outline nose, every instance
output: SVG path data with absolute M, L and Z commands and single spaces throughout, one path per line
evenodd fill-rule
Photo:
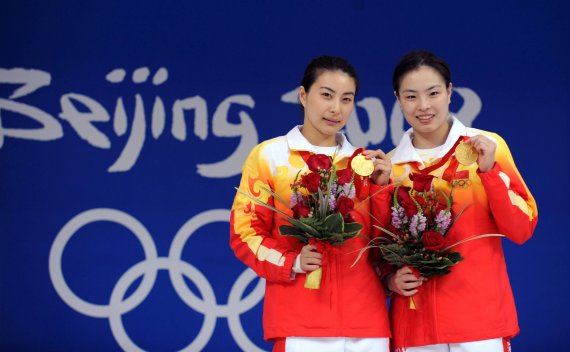
M 340 110 L 340 100 L 338 99 L 332 99 L 331 103 L 330 108 L 331 113 L 335 113 L 335 114 L 339 112 Z
M 429 109 L 431 106 L 429 99 L 427 97 L 424 97 L 420 98 L 420 104 L 419 106 L 420 110 L 424 111 Z

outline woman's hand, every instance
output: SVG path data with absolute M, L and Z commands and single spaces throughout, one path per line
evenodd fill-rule
M 477 135 L 469 138 L 466 142 L 470 144 L 477 150 L 478 156 L 477 162 L 480 172 L 486 172 L 492 169 L 495 163 L 496 143 L 487 137 L 481 135 Z
M 418 288 L 422 285 L 423 281 L 427 280 L 426 278 L 422 277 L 417 278 L 413 273 L 412 269 L 408 267 L 402 267 L 393 274 L 389 276 L 385 279 L 386 285 L 389 290 L 403 296 L 412 296 L 418 292 Z
M 372 159 L 374 166 L 374 171 L 369 178 L 376 184 L 381 186 L 389 183 L 392 167 L 391 162 L 389 158 L 382 150 L 378 149 L 379 150 L 364 150 L 363 155 L 368 159 Z
M 300 254 L 300 261 L 301 269 L 306 272 L 311 272 L 320 268 L 321 266 L 321 262 L 322 254 L 317 252 L 314 246 L 308 244 L 302 247 Z

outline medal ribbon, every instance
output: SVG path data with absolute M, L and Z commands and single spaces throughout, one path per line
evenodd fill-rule
M 436 163 L 430 166 L 420 170 L 418 165 L 420 164 L 415 161 L 412 165 L 417 172 L 423 174 L 428 174 L 444 165 L 452 156 L 455 152 L 455 148 L 463 141 L 467 140 L 470 137 L 464 136 L 460 136 L 458 139 L 446 154 Z M 442 178 L 447 181 L 450 182 L 455 178 L 459 164 L 456 158 L 452 158 L 448 167 L 443 173 Z M 459 178 L 465 178 L 464 176 Z
M 455 149 L 459 144 L 461 142 L 469 138 L 466 136 L 460 136 L 453 146 L 450 149 L 437 163 L 425 168 L 420 170 L 418 168 L 418 172 L 424 174 L 428 174 L 444 165 L 451 157 L 455 151 Z

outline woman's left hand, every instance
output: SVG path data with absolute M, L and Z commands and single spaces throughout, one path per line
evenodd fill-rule
M 482 135 L 477 135 L 469 138 L 466 142 L 472 145 L 476 150 L 478 154 L 478 158 L 477 161 L 480 172 L 486 172 L 492 169 L 495 163 L 496 143 L 490 139 Z
M 378 149 L 379 150 L 364 150 L 363 155 L 368 159 L 372 159 L 374 166 L 374 172 L 370 175 L 370 179 L 377 185 L 385 185 L 389 183 L 392 167 L 391 162 L 389 158 L 382 150 Z

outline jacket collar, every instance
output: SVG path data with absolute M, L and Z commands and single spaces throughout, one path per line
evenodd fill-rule
M 288 132 L 286 136 L 288 145 L 291 151 L 306 151 L 314 153 L 319 153 L 319 147 L 313 145 L 302 135 L 301 131 L 302 125 L 298 125 Z M 344 134 L 340 132 L 336 134 L 336 140 L 339 145 L 339 149 L 336 156 L 342 157 L 347 156 L 351 156 L 355 149 L 346 138 Z
M 411 162 L 418 162 L 420 165 L 425 166 L 421 158 L 412 143 L 413 135 L 413 129 L 411 128 L 406 131 L 396 149 L 391 159 L 393 164 L 399 164 Z M 467 127 L 461 123 L 461 121 L 451 114 L 450 118 L 452 125 L 446 140 L 443 146 L 435 157 L 439 158 L 443 157 L 455 143 L 459 137 L 468 135 Z

